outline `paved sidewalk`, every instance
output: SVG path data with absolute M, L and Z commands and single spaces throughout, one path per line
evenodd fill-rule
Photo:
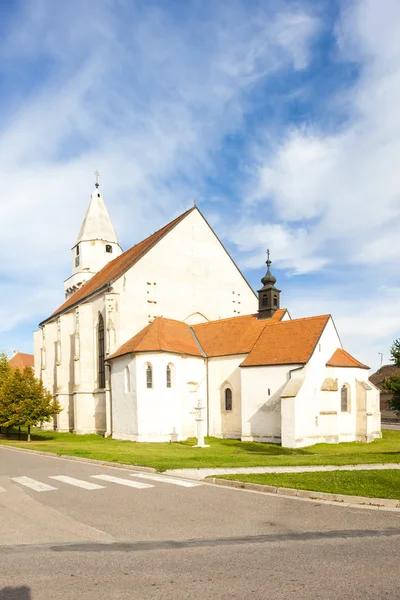
M 220 475 L 240 474 L 261 473 L 290 473 L 313 472 L 332 471 L 377 470 L 400 469 L 400 463 L 391 463 L 383 464 L 378 464 L 343 465 L 341 466 L 332 465 L 320 466 L 296 466 L 274 467 L 250 467 L 228 468 L 213 468 L 191 469 L 176 469 L 164 471 L 166 475 L 170 475 L 192 479 L 201 480 L 211 476 Z

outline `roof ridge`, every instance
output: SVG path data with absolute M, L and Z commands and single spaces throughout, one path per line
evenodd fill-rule
M 226 322 L 226 321 L 234 319 L 241 319 L 247 317 L 257 317 L 257 313 L 251 313 L 249 314 L 242 315 L 236 316 L 234 316 L 208 321 L 191 325 L 191 327 L 197 327 L 207 325 L 214 323 Z

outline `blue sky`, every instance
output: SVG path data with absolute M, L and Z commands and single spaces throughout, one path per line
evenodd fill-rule
M 284 0 L 176 0 L 170 1 L 92 0 L 55 3 L 51 0 L 0 0 L 0 246 L 3 259 L 0 264 L 0 348 L 32 352 L 32 330 L 63 301 L 63 281 L 70 273 L 70 249 L 79 231 L 94 183 L 93 170 L 100 169 L 102 192 L 122 245 L 126 249 L 189 207 L 194 199 L 255 289 L 264 273 L 265 250 L 269 246 L 283 301 L 294 317 L 332 312 L 346 349 L 377 369 L 380 351 L 388 362 L 390 343 L 400 335 L 400 45 L 398 30 L 400 4 L 395 0 L 298 1 Z

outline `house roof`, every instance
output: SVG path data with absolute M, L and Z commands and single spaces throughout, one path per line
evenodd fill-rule
M 192 328 L 203 350 L 208 357 L 213 357 L 240 354 L 246 354 L 250 352 L 265 327 L 273 322 L 279 322 L 283 317 L 287 309 L 280 309 L 276 311 L 271 319 L 257 319 L 257 314 L 239 316 L 193 325 Z
M 160 351 L 191 355 L 200 357 L 204 356 L 201 352 L 189 325 L 179 321 L 159 317 L 124 344 L 113 354 L 107 358 L 107 360 L 116 358 L 123 355 L 136 352 L 155 352 Z
M 325 327 L 331 315 L 323 315 L 314 317 L 296 319 L 277 322 L 271 322 L 268 326 L 264 328 L 253 348 L 241 365 L 242 367 L 293 364 L 304 364 L 308 362 Z
M 244 315 L 190 326 L 179 321 L 159 317 L 116 351 L 109 359 L 135 352 L 156 352 L 161 351 L 198 356 L 217 357 L 241 354 L 248 354 L 241 366 L 279 365 L 284 364 L 305 364 L 309 359 L 331 315 L 291 320 L 281 321 L 287 309 L 280 309 L 269 319 L 257 319 L 257 315 Z
M 369 377 L 369 380 L 379 389 L 385 393 L 386 391 L 383 387 L 383 383 L 387 378 L 392 377 L 400 377 L 400 367 L 393 365 L 384 365 Z
M 160 240 L 190 213 L 197 208 L 193 207 L 166 225 L 107 264 L 95 275 L 90 279 L 67 300 L 47 319 L 43 321 L 40 325 L 45 323 L 59 314 L 110 284 L 121 276 L 133 265 L 141 258 Z
M 339 367 L 349 367 L 356 368 L 369 369 L 370 367 L 360 362 L 343 349 L 338 348 L 331 357 L 326 364 L 326 366 Z
M 13 368 L 17 368 L 22 371 L 25 367 L 29 367 L 34 368 L 34 356 L 31 354 L 17 352 L 9 361 L 10 366 Z

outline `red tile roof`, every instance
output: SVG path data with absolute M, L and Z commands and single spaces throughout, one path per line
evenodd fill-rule
M 106 359 L 112 359 L 127 354 L 135 352 L 156 352 L 160 351 L 191 355 L 200 357 L 204 356 L 201 352 L 189 325 L 179 321 L 158 317 L 135 336 L 123 345 L 113 354 Z
M 274 322 L 279 322 L 283 317 L 287 309 L 280 309 L 276 311 L 271 319 L 258 319 L 256 314 L 233 317 L 201 324 L 193 325 L 192 328 L 202 348 L 208 357 L 222 356 L 240 354 L 245 354 L 250 352 L 264 328 Z
M 342 349 L 338 348 L 326 364 L 326 366 L 339 367 L 349 367 L 356 368 L 369 369 L 370 367 L 360 362 L 349 354 L 349 353 Z
M 22 371 L 25 367 L 29 367 L 34 368 L 34 355 L 30 354 L 18 352 L 9 360 L 9 363 L 12 368 L 17 368 Z
M 89 280 L 67 300 L 48 318 L 42 324 L 99 290 L 111 283 L 120 277 L 134 264 L 141 258 L 163 237 L 196 208 L 194 207 L 185 212 L 162 228 L 128 250 L 103 267 L 100 271 Z
M 276 323 L 270 323 L 269 326 L 264 328 L 253 348 L 241 365 L 243 367 L 273 365 L 296 364 L 304 364 L 308 362 L 325 327 L 331 315 L 323 315 L 314 317 L 305 318 L 283 321 Z

